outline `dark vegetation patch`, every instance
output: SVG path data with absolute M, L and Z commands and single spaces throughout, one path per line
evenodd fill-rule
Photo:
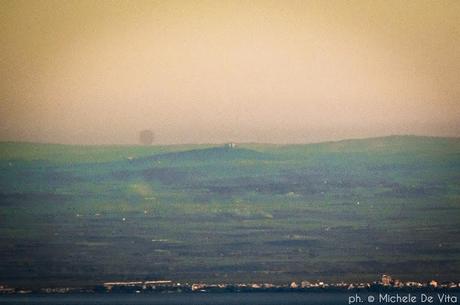
M 136 162 L 157 161 L 182 162 L 193 161 L 207 162 L 214 161 L 218 161 L 222 162 L 229 161 L 253 159 L 262 160 L 268 160 L 274 158 L 269 155 L 252 150 L 243 148 L 236 148 L 216 147 L 218 148 L 197 149 L 185 151 L 160 154 L 154 156 L 137 159 Z
M 30 192 L 26 193 L 0 193 L 0 205 L 7 204 L 16 204 L 21 202 L 25 203 L 26 202 L 39 204 L 44 202 L 47 203 L 63 203 L 72 199 L 71 195 L 51 193 L 45 192 Z
M 269 241 L 266 243 L 273 246 L 282 247 L 315 247 L 319 246 L 320 242 L 319 240 L 299 239 L 296 240 L 294 239 L 290 240 L 279 240 Z
M 158 181 L 167 185 L 172 184 L 181 184 L 185 183 L 195 175 L 190 172 L 173 168 L 152 168 L 143 171 L 142 174 L 143 178 L 148 181 Z

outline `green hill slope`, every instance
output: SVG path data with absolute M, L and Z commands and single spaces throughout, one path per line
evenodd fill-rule
M 238 282 L 243 281 L 285 282 L 304 279 L 345 280 L 372 280 L 382 273 L 389 273 L 404 279 L 425 279 L 456 280 L 460 271 L 460 243 L 458 239 L 460 220 L 460 141 L 456 138 L 395 136 L 388 137 L 302 145 L 241 144 L 232 149 L 218 145 L 141 146 L 75 146 L 15 143 L 0 143 L 0 282 L 15 285 L 77 285 L 112 280 L 150 278 L 168 278 L 180 281 Z

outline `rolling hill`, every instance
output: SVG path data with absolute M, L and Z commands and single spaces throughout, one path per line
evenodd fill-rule
M 382 273 L 389 273 L 403 279 L 424 279 L 457 280 L 460 273 L 460 240 L 460 140 L 456 138 L 440 138 L 405 136 L 388 137 L 299 145 L 243 144 L 230 148 L 218 145 L 134 146 L 77 146 L 0 142 L 0 283 L 32 287 L 92 284 L 111 280 L 165 278 L 181 281 L 236 282 L 285 282 L 304 279 L 345 280 L 372 280 Z

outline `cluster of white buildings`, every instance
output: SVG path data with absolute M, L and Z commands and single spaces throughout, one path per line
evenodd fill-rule
M 245 283 L 229 284 L 223 283 L 217 284 L 195 283 L 191 284 L 187 283 L 183 284 L 174 282 L 170 280 L 121 281 L 115 282 L 107 282 L 93 289 L 84 288 L 43 288 L 38 291 L 42 293 L 61 293 L 84 292 L 100 292 L 101 290 L 107 292 L 134 292 L 138 293 L 151 291 L 188 292 L 237 291 L 270 290 L 280 291 L 295 290 L 304 291 L 310 289 L 314 290 L 319 289 L 349 290 L 362 289 L 404 289 L 460 289 L 460 283 L 453 282 L 439 283 L 434 280 L 427 282 L 422 282 L 409 281 L 405 282 L 395 279 L 388 275 L 382 275 L 381 280 L 370 283 L 363 282 L 355 283 L 347 283 L 343 282 L 335 283 L 328 283 L 321 281 L 311 282 L 306 280 L 299 282 L 294 281 L 283 285 L 278 285 L 270 283 Z M 0 285 L 0 294 L 25 293 L 32 293 L 32 291 L 26 291 Z
M 167 287 L 180 286 L 180 283 L 173 283 L 172 281 L 168 280 L 153 280 L 149 281 L 139 281 L 117 282 L 107 282 L 103 284 L 103 285 L 107 291 L 111 291 L 115 288 L 139 288 L 144 290 L 149 289 L 155 289 L 158 287 Z

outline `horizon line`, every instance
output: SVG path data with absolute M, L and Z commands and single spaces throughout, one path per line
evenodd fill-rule
M 107 147 L 111 146 L 126 147 L 131 147 L 135 146 L 142 147 L 169 146 L 206 145 L 222 145 L 230 143 L 234 143 L 238 145 L 271 145 L 278 146 L 301 145 L 337 143 L 347 141 L 353 141 L 377 139 L 404 137 L 422 138 L 443 139 L 460 140 L 460 136 L 437 136 L 429 135 L 407 134 L 391 134 L 387 135 L 370 137 L 357 137 L 343 138 L 335 140 L 330 140 L 306 142 L 293 142 L 289 143 L 263 142 L 252 141 L 244 142 L 230 141 L 208 142 L 197 142 L 175 143 L 154 143 L 150 145 L 146 145 L 138 143 L 130 143 L 132 144 L 117 143 L 109 144 L 71 143 L 47 142 L 33 141 L 0 140 L 0 144 L 19 144 L 42 145 L 76 146 L 88 146 L 86 147 L 96 146 L 100 147 L 103 146 Z

